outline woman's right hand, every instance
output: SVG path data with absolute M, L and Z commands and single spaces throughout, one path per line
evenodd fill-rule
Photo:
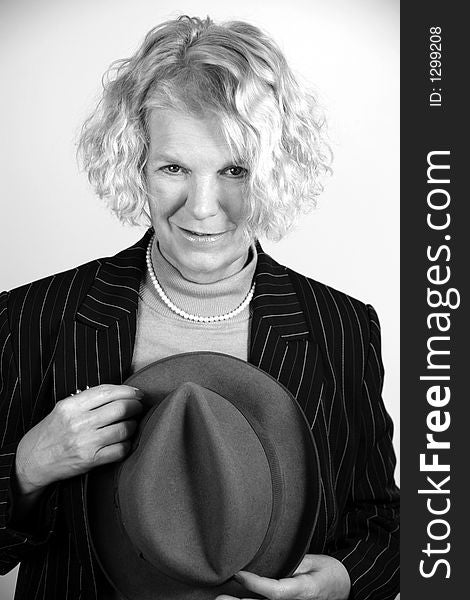
M 51 483 L 84 473 L 97 466 L 123 459 L 127 454 L 131 445 L 129 439 L 133 434 L 137 426 L 136 417 L 141 413 L 143 393 L 135 388 L 124 385 L 114 385 L 108 384 L 88 389 L 58 402 L 52 412 L 25 434 L 18 445 L 16 459 L 16 476 L 20 492 L 25 495 L 35 495 Z

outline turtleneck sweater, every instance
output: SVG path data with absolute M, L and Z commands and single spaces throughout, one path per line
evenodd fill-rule
M 170 310 L 160 297 L 154 287 L 147 270 L 140 285 L 135 345 L 131 369 L 134 372 L 155 361 L 171 355 L 185 352 L 204 351 L 222 352 L 244 360 L 248 359 L 248 338 L 250 315 L 249 305 L 236 316 L 226 321 L 206 323 L 188 321 Z M 257 260 L 256 247 L 251 245 L 247 262 L 239 272 L 221 280 L 211 283 L 198 283 L 187 280 L 181 274 L 162 254 L 154 239 L 151 256 L 154 271 L 161 286 L 170 300 L 177 306 L 188 313 L 203 316 L 213 316 L 227 313 L 238 307 L 246 297 L 252 284 Z

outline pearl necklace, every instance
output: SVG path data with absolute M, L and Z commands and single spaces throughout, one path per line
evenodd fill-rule
M 255 286 L 254 282 L 245 298 L 239 306 L 233 310 L 225 314 L 207 317 L 203 316 L 190 314 L 176 306 L 168 297 L 164 291 L 158 280 L 154 270 L 151 258 L 151 252 L 154 236 L 152 236 L 148 245 L 146 256 L 146 262 L 150 278 L 160 298 L 170 310 L 184 319 L 194 322 L 207 323 L 226 321 L 234 317 L 243 311 L 250 302 L 254 294 Z

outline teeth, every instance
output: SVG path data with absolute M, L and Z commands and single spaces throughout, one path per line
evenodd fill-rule
M 220 233 L 204 233 L 187 229 L 181 228 L 184 232 L 185 230 L 187 234 L 197 237 L 202 238 L 217 238 L 222 234 Z

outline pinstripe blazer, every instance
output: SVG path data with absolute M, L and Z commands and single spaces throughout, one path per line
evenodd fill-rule
M 276 263 L 259 249 L 249 346 L 249 361 L 275 377 L 291 391 L 304 410 L 318 448 L 321 472 L 321 494 L 318 500 L 318 518 L 309 552 L 329 554 L 342 561 L 352 578 L 352 599 L 393 599 L 398 591 L 398 492 L 393 479 L 395 460 L 391 442 L 392 424 L 381 399 L 383 370 L 380 355 L 380 328 L 373 308 Z M 56 402 L 78 389 L 105 383 L 122 383 L 129 373 L 135 336 L 139 286 L 145 265 L 145 253 L 150 230 L 138 243 L 111 258 L 99 259 L 71 270 L 16 289 L 0 296 L 0 564 L 2 574 L 21 562 L 15 599 L 90 600 L 107 597 L 107 586 L 92 553 L 85 526 L 83 476 L 50 487 L 41 502 L 34 525 L 19 532 L 10 521 L 10 506 L 14 497 L 13 471 L 16 447 L 23 434 L 50 412 Z

